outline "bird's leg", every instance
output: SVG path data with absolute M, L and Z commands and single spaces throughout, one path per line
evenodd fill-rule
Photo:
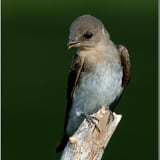
M 88 123 L 90 124 L 90 123 L 94 124 L 96 129 L 100 132 L 100 130 L 95 121 L 94 120 L 98 121 L 99 123 L 99 119 L 93 116 L 87 114 L 83 112 L 82 114 L 81 112 L 81 116 L 85 117 Z

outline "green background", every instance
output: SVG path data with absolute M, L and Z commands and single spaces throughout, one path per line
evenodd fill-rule
M 156 0 L 120 0 L 122 1 L 108 0 L 95 1 L 91 0 L 81 1 L 70 0 L 66 1 L 58 0 L 47 0 L 43 1 L 37 0 L 3 0 L 2 3 L 2 160 L 50 160 L 59 159 L 60 155 L 55 154 L 55 147 L 58 143 L 62 135 L 66 103 L 66 89 L 67 79 L 71 58 L 76 50 L 74 49 L 68 51 L 66 46 L 68 39 L 68 30 L 71 23 L 76 17 L 85 14 L 91 14 L 101 19 L 110 33 L 112 40 L 117 44 L 122 44 L 128 47 L 132 64 L 131 74 L 132 78 L 128 88 L 117 107 L 116 113 L 124 115 L 106 150 L 103 159 L 141 160 L 142 159 L 149 160 L 158 158 L 158 137 L 158 129 L 157 125 L 158 115 L 158 76 L 157 72 L 158 64 L 158 41 L 157 10 L 158 6 Z

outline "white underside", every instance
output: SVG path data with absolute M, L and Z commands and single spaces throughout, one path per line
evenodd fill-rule
M 83 119 L 83 117 L 79 115 L 83 112 L 89 114 L 91 114 L 97 111 L 101 106 L 106 106 L 104 107 L 109 108 L 109 105 L 114 101 L 116 97 L 120 95 L 122 91 L 123 90 L 121 85 L 122 83 L 122 76 L 123 74 L 121 66 L 118 64 L 108 64 L 104 63 L 102 64 L 97 66 L 97 67 L 94 72 L 88 73 L 83 72 L 81 75 L 80 80 L 80 86 L 76 88 L 73 99 L 73 105 L 72 105 L 69 117 L 67 128 L 67 132 L 70 136 L 76 130 Z

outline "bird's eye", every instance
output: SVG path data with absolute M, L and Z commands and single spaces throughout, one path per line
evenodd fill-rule
M 94 35 L 90 32 L 86 32 L 83 36 L 84 38 L 89 39 Z

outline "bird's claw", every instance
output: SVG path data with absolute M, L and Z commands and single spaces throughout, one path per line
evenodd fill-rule
M 91 123 L 95 125 L 95 127 L 98 131 L 99 133 L 100 131 L 99 127 L 98 127 L 96 122 L 94 120 L 98 121 L 99 123 L 99 119 L 97 117 L 91 116 L 85 113 L 80 114 L 85 117 L 88 123 L 91 124 Z
M 112 111 L 111 110 L 107 110 L 110 112 L 109 117 L 107 123 L 107 124 L 112 120 L 113 122 L 114 118 L 114 115 Z

